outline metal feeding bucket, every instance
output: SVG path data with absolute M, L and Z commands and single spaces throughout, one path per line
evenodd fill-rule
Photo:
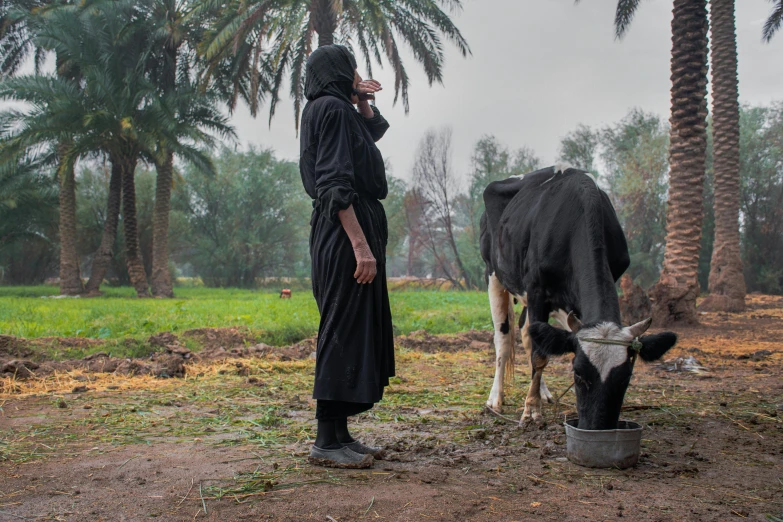
M 640 454 L 640 443 L 643 429 L 640 424 L 629 421 L 619 421 L 618 429 L 606 430 L 585 430 L 577 428 L 578 419 L 571 419 L 564 422 L 567 439 L 567 456 L 569 460 L 578 465 L 597 468 L 616 468 L 623 469 L 636 465 Z

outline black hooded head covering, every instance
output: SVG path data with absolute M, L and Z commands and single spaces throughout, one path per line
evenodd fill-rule
M 351 103 L 351 96 L 353 92 L 353 83 L 357 66 L 355 58 L 347 48 L 341 45 L 327 45 L 319 48 L 311 54 L 306 63 L 305 80 L 305 97 L 310 101 L 328 95 L 343 99 Z

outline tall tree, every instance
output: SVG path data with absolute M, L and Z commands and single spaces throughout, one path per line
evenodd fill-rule
M 645 113 L 638 109 L 632 109 L 621 121 L 605 128 L 598 134 L 601 147 L 601 158 L 604 169 L 599 178 L 605 184 L 627 237 L 631 264 L 628 272 L 637 283 L 646 287 L 656 282 L 659 276 L 663 259 L 665 234 L 669 138 L 669 128 L 657 115 Z M 589 129 L 581 128 L 586 134 Z
M 413 182 L 423 210 L 422 215 L 424 242 L 436 260 L 438 267 L 455 286 L 462 289 L 474 287 L 474 283 L 463 261 L 457 244 L 455 225 L 456 201 L 458 194 L 458 182 L 451 164 L 452 131 L 447 128 L 437 132 L 428 130 L 421 140 L 414 163 L 413 174 Z
M 561 140 L 558 156 L 560 161 L 584 170 L 591 173 L 596 177 L 598 173 L 595 164 L 595 157 L 599 142 L 599 134 L 584 124 L 579 124 L 576 129 L 565 136 Z
M 58 2 L 34 0 L 11 0 L 0 3 L 0 73 L 4 78 L 16 75 L 24 63 L 32 54 L 36 72 L 40 70 L 46 56 L 51 49 L 41 44 L 36 38 L 36 31 L 45 23 L 49 12 L 63 6 L 67 6 L 67 2 Z M 59 191 L 60 289 L 61 295 L 77 295 L 82 293 L 84 289 L 81 277 L 80 264 L 76 246 L 76 187 L 74 167 L 66 159 L 71 142 L 67 137 L 63 137 L 57 147 L 59 166 L 56 171 L 60 187 Z M 63 78 L 75 79 L 78 73 L 57 55 L 56 60 L 56 73 Z
M 424 199 L 417 188 L 413 187 L 405 192 L 403 203 L 406 229 L 408 234 L 408 249 L 405 275 L 409 277 L 413 276 L 416 271 L 416 266 L 421 260 L 421 252 L 424 247 L 425 234 L 424 231 L 424 214 L 426 210 L 424 203 Z
M 212 138 L 204 129 L 226 136 L 233 135 L 211 97 L 194 91 L 163 97 L 146 71 L 156 44 L 139 2 L 114 2 L 95 6 L 82 12 L 62 10 L 52 14 L 50 22 L 36 37 L 57 50 L 58 54 L 80 71 L 81 79 L 79 83 L 62 78 L 36 75 L 7 80 L 0 84 L 0 96 L 27 102 L 30 108 L 23 111 L 7 111 L 2 116 L 8 150 L 24 149 L 68 137 L 73 141 L 64 162 L 71 167 L 79 157 L 98 152 L 107 154 L 120 176 L 122 188 L 122 210 L 128 272 L 139 297 L 148 295 L 146 273 L 139 250 L 135 195 L 135 167 L 140 160 L 157 165 L 163 162 L 163 151 L 170 150 L 205 169 L 211 169 L 211 161 L 199 148 L 200 144 L 212 145 Z M 187 118 L 176 118 L 182 107 L 188 107 Z
M 739 212 L 740 192 L 740 114 L 737 73 L 737 53 L 734 0 L 710 0 L 711 41 L 713 96 L 714 211 L 715 215 L 714 243 L 709 276 L 709 296 L 700 304 L 700 309 L 707 311 L 739 312 L 744 310 L 746 288 L 740 251 Z
M 770 107 L 744 107 L 741 113 L 741 206 L 743 218 L 742 243 L 745 277 L 749 290 L 777 294 L 783 293 L 783 170 L 781 162 L 783 147 L 783 104 L 778 103 Z
M 151 282 L 152 294 L 156 297 L 173 297 L 173 288 L 168 265 L 169 260 L 168 249 L 169 218 L 174 166 L 174 155 L 172 150 L 167 148 L 162 151 L 163 161 L 157 166 L 157 176 L 153 225 L 153 252 Z M 175 93 L 177 86 L 177 70 L 179 49 L 189 28 L 180 24 L 185 14 L 178 9 L 179 3 L 175 0 L 160 0 L 153 5 L 152 18 L 158 25 L 161 42 L 162 53 L 160 87 L 163 96 L 168 96 Z
M 699 294 L 698 273 L 699 255 L 703 216 L 703 193 L 707 144 L 706 121 L 708 22 L 706 0 L 674 0 L 672 24 L 671 91 L 670 187 L 667 211 L 667 234 L 663 268 L 660 279 L 651 292 L 654 320 L 659 326 L 677 322 L 696 323 L 696 300 Z M 618 0 L 615 20 L 616 36 L 621 37 L 626 33 L 641 0 Z
M 463 262 L 475 286 L 484 287 L 487 282 L 485 275 L 486 267 L 480 253 L 480 220 L 485 208 L 483 194 L 488 184 L 495 181 L 526 174 L 539 168 L 540 161 L 533 150 L 527 147 L 512 150 L 503 144 L 494 136 L 487 135 L 480 138 L 474 146 L 471 158 L 471 170 L 469 176 L 467 193 L 460 200 L 460 213 L 464 215 L 466 221 L 459 236 L 458 244 L 462 253 Z
M 198 58 L 197 49 L 205 34 L 204 26 L 208 24 L 218 12 L 213 9 L 200 9 L 197 16 L 193 10 L 201 4 L 190 0 L 155 0 L 148 4 L 146 15 L 156 42 L 157 51 L 152 55 L 150 65 L 151 76 L 164 98 L 171 99 L 169 104 L 174 111 L 173 118 L 181 124 L 188 125 L 193 123 L 189 97 L 181 94 L 192 94 L 197 90 L 214 92 L 209 85 L 196 86 L 197 77 L 202 76 L 204 62 Z M 165 142 L 161 142 L 159 154 L 163 159 L 156 164 L 157 178 L 154 204 L 151 284 L 152 294 L 157 297 L 173 297 L 173 287 L 169 270 L 169 219 L 174 171 L 175 152 Z M 219 68 L 216 74 L 226 74 L 225 68 Z M 184 105 L 175 100 L 185 101 Z M 219 81 L 231 81 L 223 78 Z
M 462 9 L 462 0 L 249 0 L 230 0 L 225 7 L 225 16 L 214 29 L 211 40 L 204 45 L 203 53 L 210 62 L 222 61 L 229 55 L 239 53 L 244 59 L 237 64 L 240 71 L 250 70 L 254 78 L 250 86 L 255 90 L 261 82 L 259 71 L 268 79 L 270 94 L 270 122 L 274 115 L 283 81 L 289 72 L 290 92 L 295 108 L 295 123 L 298 129 L 300 111 L 304 98 L 304 67 L 317 33 L 319 46 L 338 42 L 357 47 L 366 64 L 368 73 L 371 77 L 373 62 L 382 65 L 384 56 L 393 68 L 395 76 L 395 103 L 401 97 L 405 110 L 409 110 L 408 88 L 409 78 L 402 59 L 399 45 L 400 41 L 407 43 L 415 59 L 423 67 L 430 85 L 435 82 L 442 83 L 444 58 L 443 39 L 450 40 L 464 57 L 470 53 L 468 44 L 446 11 L 457 12 Z M 258 97 L 250 96 L 251 112 L 255 115 L 258 108 Z M 204 2 L 202 9 L 212 9 L 214 2 Z
M 388 224 L 387 263 L 387 274 L 394 276 L 405 273 L 407 265 L 407 252 L 404 247 L 408 236 L 407 219 L 405 205 L 405 196 L 407 191 L 406 182 L 392 175 L 392 167 L 388 161 L 386 167 L 388 186 L 388 195 L 382 202 L 387 216 Z
M 173 204 L 186 216 L 187 224 L 185 235 L 189 246 L 189 261 L 207 286 L 256 287 L 259 278 L 277 275 L 293 277 L 308 271 L 306 262 L 308 249 L 308 217 L 312 210 L 310 200 L 304 192 L 297 189 L 301 181 L 296 163 L 276 159 L 271 151 L 251 149 L 247 152 L 235 152 L 224 148 L 215 160 L 216 172 L 210 175 L 192 167 L 185 169 L 185 182 L 177 188 Z

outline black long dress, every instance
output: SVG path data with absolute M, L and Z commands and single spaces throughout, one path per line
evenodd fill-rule
M 319 329 L 313 397 L 319 401 L 316 415 L 319 419 L 329 417 L 330 404 L 344 416 L 365 411 L 381 399 L 390 377 L 395 375 L 392 321 L 386 280 L 385 253 L 388 236 L 386 215 L 380 200 L 387 196 L 388 189 L 383 158 L 375 144 L 390 126 L 374 106 L 374 118 L 365 119 L 345 100 L 332 96 L 323 96 L 307 103 L 302 116 L 300 170 L 305 190 L 314 199 L 310 239 L 313 291 L 321 316 Z M 352 206 L 377 264 L 377 275 L 371 284 L 360 284 L 355 281 L 356 260 L 350 240 L 339 219 L 338 212 Z

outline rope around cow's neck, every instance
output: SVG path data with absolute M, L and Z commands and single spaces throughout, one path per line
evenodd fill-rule
M 580 341 L 592 342 L 597 344 L 614 345 L 623 346 L 631 348 L 638 354 L 643 347 L 643 345 L 637 336 L 631 341 L 624 341 L 608 339 L 584 338 L 579 338 Z
M 643 343 L 636 337 L 630 341 L 624 341 L 608 339 L 585 338 L 581 338 L 578 340 L 598 344 L 622 346 L 630 348 L 634 352 L 631 357 L 631 374 L 632 376 L 637 357 L 643 347 Z

